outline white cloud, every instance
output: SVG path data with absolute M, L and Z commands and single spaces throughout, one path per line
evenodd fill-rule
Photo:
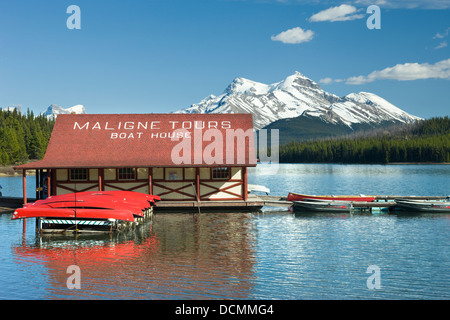
M 436 45 L 435 49 L 439 49 L 447 47 L 448 45 L 447 41 L 445 41 L 441 42 L 437 47 Z
M 344 2 L 347 4 L 362 8 L 366 8 L 371 5 L 377 5 L 383 8 L 396 9 L 450 9 L 450 0 L 348 0 L 339 2 Z M 303 3 L 309 5 L 315 5 L 319 3 L 324 3 L 332 5 L 336 5 L 338 1 L 328 0 L 266 0 L 264 2 L 273 1 L 280 3 L 289 4 L 294 4 Z M 261 2 L 261 0 L 252 0 L 257 1 Z
M 446 59 L 433 64 L 423 63 L 412 63 L 398 64 L 392 67 L 389 67 L 379 71 L 374 71 L 366 76 L 361 76 L 351 77 L 346 80 L 346 84 L 362 84 L 379 80 L 385 80 L 389 79 L 391 80 L 406 81 L 424 79 L 446 79 L 450 80 L 450 59 Z
M 377 5 L 381 7 L 397 9 L 446 9 L 450 8 L 450 0 L 374 0 L 354 0 L 346 3 L 354 3 L 355 5 L 362 6 Z
M 436 33 L 436 35 L 432 38 L 435 39 L 443 39 L 449 36 L 450 28 L 449 26 L 443 33 Z M 443 40 L 440 44 L 435 47 L 436 50 L 447 47 L 448 45 L 447 41 Z
M 304 30 L 300 27 L 296 27 L 282 32 L 275 36 L 271 36 L 271 40 L 274 41 L 279 41 L 283 43 L 290 44 L 296 44 L 304 42 L 307 42 L 313 39 L 314 33 L 312 30 Z
M 440 39 L 444 38 L 448 36 L 450 31 L 450 27 L 448 27 L 442 34 L 438 33 L 432 38 L 435 39 Z
M 321 80 L 320 78 L 319 83 L 325 84 L 329 84 L 333 82 L 334 80 L 331 78 L 327 77 L 322 79 Z
M 325 77 L 327 78 L 320 79 L 319 82 L 320 83 L 325 85 L 329 84 L 336 83 L 344 82 L 346 80 L 340 79 L 333 79 L 329 77 Z
M 330 8 L 319 12 L 311 16 L 309 19 L 310 22 L 319 22 L 328 21 L 332 22 L 339 21 L 346 21 L 364 18 L 366 16 L 363 14 L 357 14 L 360 10 L 353 6 L 345 4 Z

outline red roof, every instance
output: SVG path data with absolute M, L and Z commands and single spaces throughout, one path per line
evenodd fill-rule
M 252 114 L 86 114 L 78 115 L 74 114 L 58 115 L 46 153 L 43 160 L 15 167 L 19 169 L 57 168 L 103 168 L 126 167 L 165 167 L 182 166 L 187 167 L 210 166 L 256 166 L 256 160 L 254 148 Z

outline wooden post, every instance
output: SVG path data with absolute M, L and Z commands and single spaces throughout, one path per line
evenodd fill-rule
M 25 204 L 27 204 L 27 199 L 26 182 L 26 171 L 27 170 L 23 169 L 23 202 Z M 25 235 L 26 229 L 26 219 L 23 219 L 23 232 Z
M 102 168 L 100 168 L 98 173 L 99 191 L 103 191 L 103 185 L 104 169 Z
M 36 169 L 35 172 L 35 177 L 36 193 L 36 200 L 39 200 L 40 198 L 40 169 Z
M 56 187 L 54 193 L 53 191 L 51 187 L 52 187 L 52 180 L 53 170 L 55 169 L 47 169 L 47 197 L 49 197 L 53 194 L 56 194 Z M 55 181 L 56 183 L 56 179 L 55 177 Z M 55 183 L 54 183 L 55 185 L 57 184 Z M 56 175 L 55 176 L 56 178 Z
M 248 199 L 248 186 L 247 181 L 248 183 L 247 174 L 247 167 L 242 167 L 243 173 L 243 197 L 244 201 L 247 201 Z
M 39 169 L 39 199 L 43 199 L 44 197 L 44 184 L 48 182 L 42 178 L 44 178 L 44 171 L 43 169 Z M 47 171 L 47 176 L 48 174 L 48 169 Z
M 153 173 L 153 168 L 148 168 L 149 172 L 148 180 L 149 188 L 149 194 L 153 195 L 153 185 L 152 181 Z
M 26 204 L 27 204 L 27 199 L 26 182 L 26 171 L 24 168 L 23 173 L 23 203 Z
M 197 202 L 201 201 L 200 200 L 200 171 L 199 167 L 196 167 L 196 187 L 197 193 L 196 191 Z

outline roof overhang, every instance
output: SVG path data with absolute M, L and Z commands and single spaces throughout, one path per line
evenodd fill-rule
M 15 169 L 101 168 L 166 167 L 193 167 L 256 166 L 253 125 L 251 114 L 88 114 L 77 115 L 73 114 L 63 115 L 58 116 L 43 160 L 16 166 Z

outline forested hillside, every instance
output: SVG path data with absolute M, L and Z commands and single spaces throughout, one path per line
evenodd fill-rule
M 345 138 L 326 139 L 303 142 L 292 142 L 280 147 L 280 162 L 285 163 L 378 163 L 405 162 L 450 162 L 450 120 L 447 116 L 421 121 L 415 124 L 400 126 L 396 129 L 374 131 L 372 134 L 350 136 Z
M 42 159 L 45 153 L 51 134 L 54 123 L 54 120 L 49 120 L 43 115 L 35 116 L 32 111 L 28 110 L 26 114 L 22 114 L 16 110 L 12 111 L 6 111 L 0 110 L 0 164 L 5 166 L 24 163 L 29 160 Z

